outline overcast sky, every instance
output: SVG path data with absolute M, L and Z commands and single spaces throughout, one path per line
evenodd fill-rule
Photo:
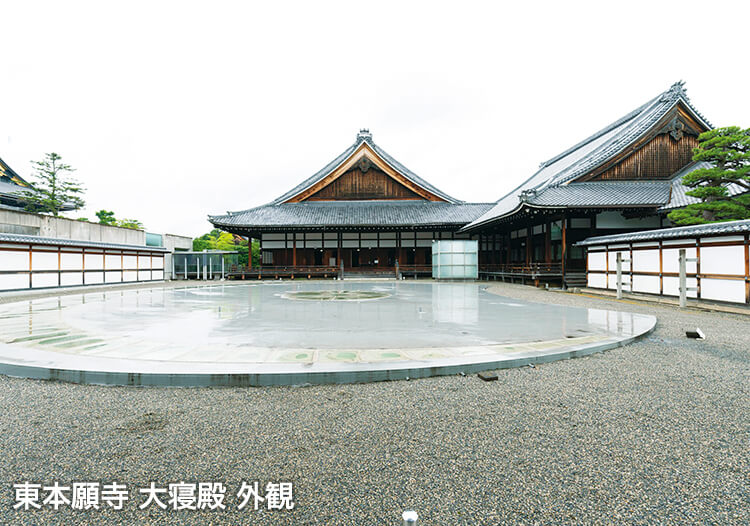
M 30 161 L 54 150 L 77 169 L 75 175 L 86 187 L 87 208 L 67 216 L 94 218 L 96 209 L 114 210 L 117 216 L 141 220 L 149 231 L 197 236 L 211 229 L 205 215 L 263 205 L 311 175 L 349 146 L 362 126 L 371 129 L 375 142 L 423 178 L 460 200 L 494 202 L 533 172 L 543 162 L 684 79 L 692 103 L 716 126 L 750 126 L 749 77 L 746 55 L 750 2 L 467 2 L 182 2 L 65 2 L 17 1 L 0 3 L 2 69 L 0 73 L 0 156 L 25 178 L 31 175 Z

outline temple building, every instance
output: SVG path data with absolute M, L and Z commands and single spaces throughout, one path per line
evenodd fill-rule
M 13 209 L 22 210 L 25 206 L 24 200 L 15 194 L 31 187 L 28 183 L 0 158 L 0 209 Z
M 708 164 L 692 162 L 693 150 L 698 144 L 698 136 L 713 127 L 689 101 L 681 81 L 641 106 L 558 155 L 542 163 L 537 172 L 494 204 L 466 203 L 449 196 L 413 173 L 375 144 L 368 130 L 361 130 L 354 144 L 321 170 L 267 205 L 208 218 L 216 227 L 239 235 L 261 239 L 263 266 L 339 266 L 342 262 L 346 269 L 378 269 L 398 264 L 430 266 L 432 239 L 477 239 L 481 277 L 516 277 L 574 285 L 585 284 L 586 255 L 584 246 L 575 244 L 589 237 L 671 226 L 666 214 L 699 199 L 688 196 L 681 177 Z M 730 196 L 745 191 L 738 186 L 729 188 Z
M 374 143 L 369 130 L 363 129 L 350 147 L 319 171 L 270 203 L 246 210 L 208 217 L 215 227 L 235 234 L 261 240 L 262 266 L 327 266 L 364 271 L 393 268 L 397 261 L 402 266 L 430 266 L 432 239 L 469 239 L 473 234 L 459 234 L 458 230 L 489 210 L 492 203 L 466 203 L 446 194 L 412 172 Z
M 692 162 L 693 150 L 698 144 L 698 135 L 713 126 L 692 106 L 681 81 L 669 89 L 601 130 L 542 164 L 536 173 L 502 198 L 489 210 L 459 231 L 480 236 L 480 263 L 487 272 L 533 274 L 538 278 L 560 279 L 568 285 L 585 284 L 586 249 L 575 244 L 587 237 L 672 226 L 666 216 L 671 210 L 699 200 L 686 195 L 681 180 L 687 174 L 708 164 Z M 735 187 L 730 193 L 742 191 Z

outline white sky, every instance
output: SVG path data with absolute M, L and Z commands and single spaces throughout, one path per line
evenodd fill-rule
M 54 150 L 77 169 L 75 175 L 86 187 L 87 209 L 67 215 L 94 218 L 94 211 L 104 208 L 143 222 L 149 231 L 197 236 L 211 229 L 205 215 L 262 205 L 311 175 L 349 146 L 362 126 L 371 129 L 375 142 L 422 177 L 458 199 L 486 202 L 498 199 L 535 171 L 538 165 L 683 79 L 693 104 L 716 126 L 750 126 L 749 73 L 745 54 L 750 2 L 513 2 L 401 2 L 90 2 L 3 2 L 0 6 L 0 156 L 25 178 L 31 175 L 30 161 Z

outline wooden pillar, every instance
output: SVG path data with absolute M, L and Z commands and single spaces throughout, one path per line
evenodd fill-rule
M 341 266 L 343 262 L 342 257 L 342 233 L 338 231 L 337 236 L 337 264 L 339 268 L 343 268 Z
M 292 234 L 292 240 L 293 244 L 292 251 L 292 266 L 296 267 L 297 263 L 297 257 L 296 236 L 296 232 Z
M 527 268 L 531 264 L 533 257 L 532 244 L 533 246 L 533 225 L 527 226 L 526 245 L 526 264 Z
M 29 273 L 29 289 L 33 288 L 33 277 L 32 279 L 33 273 L 33 245 L 29 245 L 29 259 L 28 263 Z M 85 283 L 85 280 L 82 276 L 82 278 Z
M 746 234 L 745 233 L 744 246 L 745 272 L 745 300 L 747 304 L 750 304 L 750 235 Z
M 605 245 L 605 289 L 609 289 L 609 245 Z
M 563 216 L 562 221 L 562 231 L 561 248 L 562 252 L 561 255 L 561 259 L 562 285 L 564 289 L 565 287 L 566 260 L 567 256 L 567 217 Z
M 545 233 L 544 232 L 545 246 L 545 263 L 550 264 L 552 259 L 551 248 L 551 222 L 547 221 L 544 225 Z
M 701 271 L 700 254 L 700 237 L 696 237 L 696 273 L 697 295 L 697 299 L 701 299 L 701 280 L 700 275 Z
M 659 273 L 660 291 L 660 295 L 663 295 L 664 290 L 663 283 L 663 241 L 659 239 Z M 632 267 L 632 260 L 631 265 Z
M 511 262 L 511 241 L 510 232 L 508 232 L 508 233 L 505 237 L 507 243 L 506 248 L 506 264 L 510 264 Z

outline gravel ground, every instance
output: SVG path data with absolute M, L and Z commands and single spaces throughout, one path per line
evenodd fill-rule
M 400 524 L 400 511 L 412 507 L 420 513 L 420 524 L 750 524 L 749 440 L 750 436 L 750 317 L 679 309 L 673 307 L 607 300 L 506 284 L 493 286 L 494 291 L 513 298 L 578 306 L 592 306 L 654 314 L 659 318 L 655 332 L 640 342 L 601 354 L 529 368 L 498 371 L 499 382 L 483 382 L 474 375 L 360 385 L 227 389 L 176 389 L 85 386 L 0 377 L 0 522 L 4 524 Z M 226 512 L 141 510 L 132 501 L 121 511 L 13 511 L 13 484 L 27 480 L 47 483 L 92 480 L 127 483 L 132 495 L 150 482 L 223 481 L 228 487 Z M 242 481 L 293 481 L 296 506 L 292 511 L 237 511 L 236 491 Z M 698 326 L 708 334 L 705 341 L 686 340 L 684 330 Z

